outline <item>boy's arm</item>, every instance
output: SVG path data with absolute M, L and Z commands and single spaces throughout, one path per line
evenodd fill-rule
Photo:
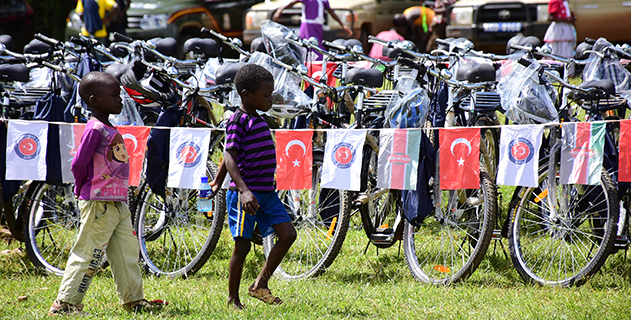
M 230 149 L 226 151 L 223 162 L 236 186 L 240 194 L 241 202 L 242 209 L 247 213 L 253 215 L 260 207 L 256 198 L 249 189 L 245 183 L 239 171 L 236 161 L 238 150 L 236 149 Z
M 334 11 L 334 10 L 329 7 L 326 8 L 326 9 L 331 16 L 335 20 L 340 24 L 347 33 L 349 36 L 349 37 L 353 35 L 353 31 L 343 24 L 341 20 Z
M 79 196 L 82 187 L 88 179 L 88 165 L 92 162 L 94 154 L 102 138 L 101 133 L 96 130 L 89 130 L 85 132 L 77 151 L 73 158 L 71 165 L 71 170 L 75 179 L 75 184 L 74 195 Z

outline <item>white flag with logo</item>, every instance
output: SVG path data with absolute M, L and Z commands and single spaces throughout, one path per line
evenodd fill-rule
M 206 170 L 206 164 L 211 135 L 211 130 L 205 129 L 183 128 L 170 128 L 170 144 L 169 165 L 167 187 L 174 188 L 183 188 L 198 189 L 201 183 L 201 177 L 207 175 Z
M 321 185 L 322 188 L 327 188 L 356 191 L 360 191 L 361 178 L 361 171 L 363 151 L 363 147 L 366 137 L 366 130 L 334 130 L 327 132 L 327 141 L 325 147 L 325 151 L 322 170 Z
M 497 184 L 502 185 L 536 187 L 538 186 L 538 175 L 539 153 L 543 131 L 543 126 L 529 125 L 511 126 L 502 127 L 500 141 L 500 158 L 498 167 Z
M 71 170 L 71 162 L 75 155 L 80 144 L 80 141 L 86 125 L 77 123 L 75 124 L 59 124 L 61 164 L 63 183 L 74 183 L 74 177 Z
M 47 167 L 46 164 L 46 153 L 48 130 L 48 123 L 44 122 L 24 121 L 9 121 L 7 132 L 6 167 L 5 180 L 38 180 L 42 181 L 46 180 Z

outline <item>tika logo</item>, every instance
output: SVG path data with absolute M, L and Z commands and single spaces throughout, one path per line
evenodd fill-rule
M 189 141 L 181 144 L 177 150 L 178 159 L 178 163 L 186 168 L 195 167 L 200 161 L 199 153 L 200 149 L 198 145 L 193 142 Z
M 400 164 L 404 165 L 410 162 L 412 160 L 411 159 L 408 155 L 400 153 L 396 153 L 391 155 L 388 157 L 388 162 L 395 164 Z
M 17 155 L 21 158 L 25 160 L 30 160 L 36 158 L 40 151 L 40 145 L 39 140 L 36 136 L 32 134 L 26 133 L 20 137 L 19 141 L 15 146 L 15 151 Z
M 509 144 L 509 157 L 510 161 L 518 165 L 524 164 L 529 162 L 533 158 L 534 154 L 534 147 L 532 143 L 528 140 L 524 138 L 520 137 L 511 141 Z
M 336 166 L 341 169 L 346 169 L 350 167 L 353 163 L 355 159 L 355 150 L 351 144 L 344 142 L 335 145 L 333 152 L 332 159 L 335 165 Z

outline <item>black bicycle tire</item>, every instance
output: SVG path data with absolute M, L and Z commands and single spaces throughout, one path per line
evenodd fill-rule
M 316 262 L 307 267 L 306 271 L 298 273 L 292 273 L 285 266 L 291 258 L 291 253 L 288 253 L 278 267 L 275 273 L 279 278 L 286 280 L 296 280 L 319 276 L 325 272 L 332 264 L 339 254 L 348 230 L 350 218 L 350 200 L 349 193 L 339 189 L 339 208 L 335 227 L 330 236 L 331 240 L 327 248 Z M 320 177 L 314 176 L 322 173 L 317 166 L 321 167 L 322 161 L 322 155 L 318 153 L 314 153 L 314 170 L 312 170 L 314 183 L 318 182 Z M 303 232 L 302 223 L 308 226 L 307 221 L 295 219 L 293 222 L 298 234 L 296 241 L 290 250 L 295 250 L 301 238 L 301 232 Z M 275 238 L 273 234 L 264 238 L 263 245 L 265 256 L 268 256 L 275 242 Z
M 541 190 L 537 188 L 520 187 L 513 195 L 509 212 L 509 221 L 511 222 L 508 239 L 511 258 L 514 266 L 521 277 L 527 283 L 565 287 L 582 285 L 594 274 L 598 272 L 611 252 L 615 242 L 615 222 L 619 214 L 618 197 L 614 183 L 604 169 L 602 170 L 600 186 L 605 192 L 607 203 L 607 216 L 606 220 L 607 224 L 604 229 L 603 239 L 597 248 L 599 248 L 593 256 L 587 263 L 571 276 L 555 280 L 546 280 L 528 265 L 522 249 L 523 244 L 522 237 L 518 234 L 524 218 L 522 212 L 526 211 L 523 207 L 522 203 L 531 199 L 535 194 L 540 194 L 544 190 L 532 192 L 532 190 Z M 540 163 L 539 176 L 539 182 L 548 179 L 548 171 L 549 162 L 547 158 L 543 158 Z
M 205 241 L 195 257 L 185 264 L 184 267 L 171 271 L 163 270 L 154 263 L 156 259 L 151 259 L 150 254 L 147 250 L 147 242 L 153 242 L 159 239 L 164 231 L 156 238 L 152 238 L 148 241 L 144 231 L 145 226 L 147 201 L 142 199 L 148 199 L 153 193 L 146 184 L 143 186 L 144 194 L 143 198 L 138 200 L 137 219 L 135 229 L 139 239 L 140 251 L 140 256 L 143 267 L 148 273 L 159 276 L 164 275 L 172 277 L 181 277 L 185 279 L 194 274 L 202 268 L 216 247 L 220 237 L 224 222 L 226 209 L 225 200 L 225 190 L 220 190 L 217 195 L 213 198 L 213 204 L 212 223 L 210 227 Z M 207 160 L 207 167 L 211 180 L 217 175 L 217 166 L 212 160 Z M 164 204 L 164 199 L 153 197 Z
M 418 258 L 425 253 L 417 252 L 417 247 L 414 238 L 415 228 L 420 228 L 431 223 L 431 219 L 435 219 L 436 212 L 426 218 L 420 226 L 413 226 L 407 221 L 405 222 L 403 239 L 404 245 L 404 252 L 408 268 L 411 273 L 416 280 L 422 283 L 448 285 L 465 280 L 476 270 L 485 256 L 490 243 L 497 213 L 496 188 L 488 173 L 481 166 L 480 171 L 480 188 L 482 193 L 485 212 L 482 215 L 480 230 L 476 241 L 471 241 L 471 236 L 467 237 L 473 244 L 473 250 L 461 267 L 454 271 L 450 266 L 436 264 L 430 268 L 435 270 L 439 273 L 449 273 L 453 275 L 441 277 L 429 275 L 423 268 Z M 434 192 L 438 192 L 439 170 L 439 150 L 436 153 L 436 173 L 434 179 Z M 440 232 L 449 228 L 442 222 L 438 222 Z M 430 242 L 435 240 L 436 235 L 433 235 Z M 434 210 L 440 210 L 439 207 Z

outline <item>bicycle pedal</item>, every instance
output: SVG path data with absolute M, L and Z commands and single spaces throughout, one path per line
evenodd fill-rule
M 395 231 L 394 230 L 393 228 L 377 228 L 375 232 L 375 233 L 382 234 L 391 234 Z
M 614 248 L 620 250 L 620 249 L 624 249 L 626 250 L 629 246 L 629 238 L 625 235 L 619 235 L 621 236 L 616 236 L 616 239 L 614 244 Z
M 503 238 L 501 232 L 501 230 L 496 230 L 498 229 L 494 230 L 493 229 L 493 233 L 491 239 L 492 240 L 501 240 Z
M 378 233 L 374 233 L 370 238 L 370 242 L 374 245 L 386 245 L 392 243 L 392 239 L 394 235 L 392 233 L 390 234 Z

